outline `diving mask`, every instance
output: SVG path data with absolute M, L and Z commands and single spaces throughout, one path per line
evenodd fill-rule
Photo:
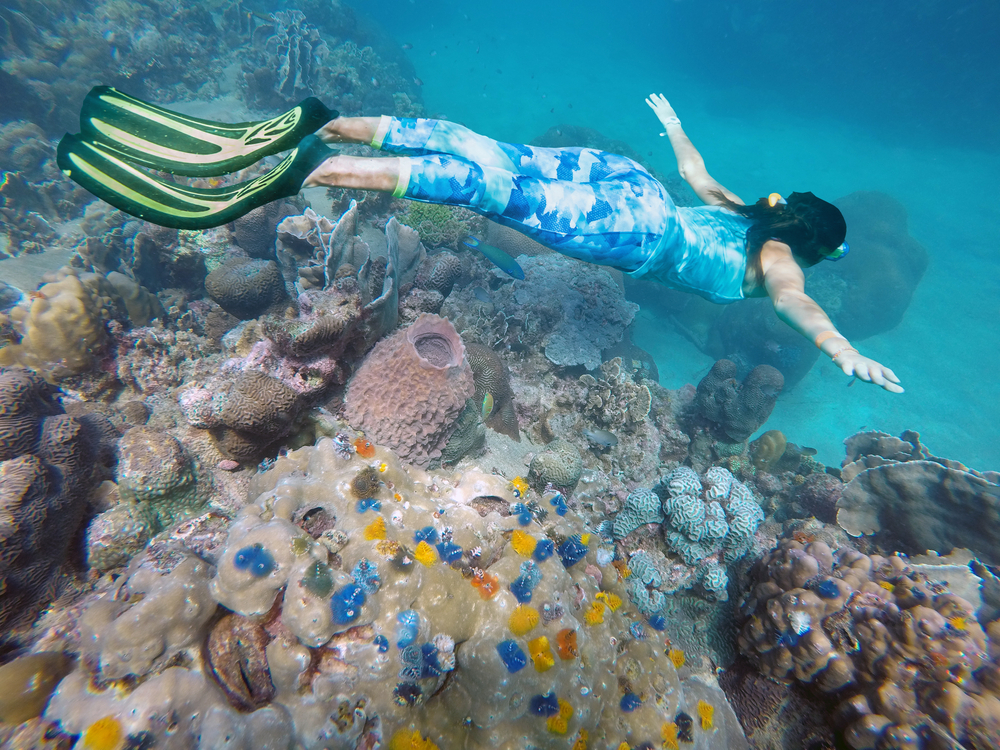
M 848 242 L 843 242 L 829 254 L 825 255 L 825 259 L 835 261 L 839 260 L 846 256 L 849 252 L 850 248 Z

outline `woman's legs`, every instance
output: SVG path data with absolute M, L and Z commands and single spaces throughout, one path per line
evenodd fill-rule
M 317 133 L 326 142 L 367 143 L 388 152 L 409 155 L 401 158 L 371 158 L 337 156 L 327 160 L 308 177 L 303 187 L 324 185 L 376 190 L 419 201 L 463 206 L 515 229 L 561 253 L 587 261 L 630 270 L 638 269 L 658 242 L 673 206 L 661 185 L 638 164 L 627 158 L 591 149 L 548 149 L 498 142 L 447 121 L 383 118 L 336 118 Z

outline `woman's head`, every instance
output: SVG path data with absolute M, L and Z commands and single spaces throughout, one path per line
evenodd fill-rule
M 723 199 L 726 207 L 754 221 L 747 233 L 747 255 L 755 254 L 766 241 L 773 239 L 789 245 L 799 264 L 807 268 L 827 258 L 837 259 L 846 253 L 846 222 L 840 210 L 832 204 L 817 197 L 810 192 L 800 193 L 791 193 L 786 202 L 762 198 L 753 206 L 742 206 Z

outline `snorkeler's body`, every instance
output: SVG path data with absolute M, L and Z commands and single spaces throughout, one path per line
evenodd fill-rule
M 776 239 L 768 239 L 748 258 L 747 232 L 753 222 L 732 209 L 745 203 L 711 177 L 665 97 L 654 95 L 647 101 L 663 123 L 677 157 L 679 172 L 707 206 L 677 209 L 662 186 L 639 165 L 626 158 L 585 149 L 546 149 L 499 143 L 448 122 L 389 118 L 335 118 L 316 132 L 327 143 L 365 143 L 392 153 L 413 154 L 397 158 L 332 156 L 306 177 L 303 187 L 334 186 L 376 190 L 416 200 L 462 205 L 515 228 L 559 252 L 591 262 L 614 266 L 637 278 L 647 277 L 720 303 L 769 296 L 780 319 L 814 343 L 845 373 L 895 392 L 903 392 L 893 371 L 857 352 L 837 330 L 822 308 L 805 293 L 803 270 L 790 245 Z
M 303 187 L 341 187 L 387 192 L 401 198 L 466 207 L 525 234 L 560 253 L 594 263 L 616 267 L 636 278 L 647 278 L 722 303 L 769 295 L 780 319 L 812 341 L 846 373 L 894 392 L 903 392 L 893 371 L 859 354 L 837 330 L 822 309 L 805 294 L 802 267 L 846 252 L 844 219 L 836 208 L 808 193 L 793 193 L 786 204 L 778 195 L 750 207 L 712 178 L 666 99 L 653 94 L 647 101 L 664 125 L 677 157 L 679 172 L 707 206 L 678 209 L 661 184 L 639 164 L 627 158 L 589 148 L 548 149 L 498 142 L 455 124 L 439 120 L 332 116 L 314 135 L 305 136 L 280 164 L 254 180 L 222 188 L 198 188 L 167 181 L 136 168 L 131 162 L 177 174 L 203 174 L 213 161 L 229 163 L 258 148 L 257 122 L 230 126 L 185 118 L 169 123 L 159 107 L 143 112 L 139 100 L 123 100 L 126 117 L 98 107 L 90 121 L 81 116 L 81 134 L 62 139 L 58 163 L 70 177 L 118 208 L 158 224 L 195 229 L 224 224 L 268 201 L 293 194 Z M 308 99 L 293 110 L 266 123 L 275 141 L 322 113 L 320 103 Z M 365 143 L 397 157 L 377 158 L 336 155 L 322 143 Z M 193 137 L 198 172 L 188 172 L 184 151 Z M 104 104 L 118 105 L 114 90 L 94 89 Z M 118 124 L 124 137 L 107 137 L 106 120 Z M 207 133 L 203 144 L 198 141 L 198 128 Z M 149 157 L 137 161 L 136 149 Z

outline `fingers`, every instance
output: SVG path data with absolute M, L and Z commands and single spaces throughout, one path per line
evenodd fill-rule
M 898 385 L 894 383 L 886 383 L 883 387 L 885 390 L 894 393 L 904 393 L 905 389 Z

